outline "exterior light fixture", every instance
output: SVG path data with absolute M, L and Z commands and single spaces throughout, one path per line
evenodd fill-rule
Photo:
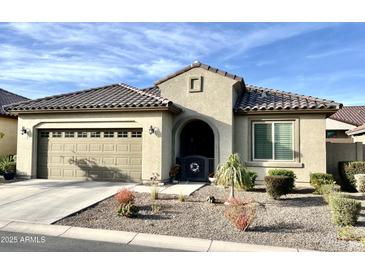
M 155 133 L 157 129 L 151 125 L 149 129 L 149 134 L 151 135 Z
M 27 134 L 28 130 L 23 126 L 21 130 L 20 129 L 21 135 Z

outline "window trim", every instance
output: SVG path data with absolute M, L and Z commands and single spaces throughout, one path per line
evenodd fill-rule
M 252 159 L 253 161 L 262 162 L 296 162 L 295 153 L 295 121 L 283 120 L 274 120 L 272 121 L 253 121 L 251 127 L 252 150 Z M 290 123 L 292 126 L 292 159 L 280 160 L 275 159 L 275 128 L 274 124 L 282 124 L 285 123 Z M 271 134 L 272 146 L 272 159 L 265 159 L 255 158 L 255 124 L 271 124 L 272 126 Z

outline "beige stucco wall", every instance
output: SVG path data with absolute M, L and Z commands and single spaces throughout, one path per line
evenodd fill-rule
M 354 142 L 363 142 L 361 143 L 365 144 L 365 134 L 362 135 L 354 136 L 353 135 Z
M 17 138 L 17 119 L 8 118 L 4 117 L 0 117 L 0 132 L 5 133 L 4 137 L 0 140 L 0 155 L 14 155 L 16 154 Z
M 240 83 L 234 80 L 216 73 L 200 68 L 194 68 L 186 72 L 164 82 L 158 85 L 161 91 L 161 96 L 167 98 L 184 110 L 184 112 L 174 117 L 172 121 L 173 128 L 172 137 L 174 150 L 171 155 L 172 159 L 179 156 L 179 135 L 184 125 L 192 119 L 200 119 L 208 123 L 214 131 L 215 137 L 215 164 L 224 161 L 232 153 L 233 147 L 233 125 L 234 121 L 233 114 L 233 107 L 236 100 L 237 93 Z M 190 77 L 203 77 L 203 92 L 189 92 L 188 88 Z
M 263 180 L 269 169 L 278 168 L 283 168 L 292 170 L 296 173 L 298 181 L 308 182 L 310 172 L 326 172 L 326 148 L 325 131 L 326 129 L 325 116 L 321 114 L 305 114 L 299 115 L 281 114 L 279 115 L 248 115 L 236 116 L 235 121 L 235 133 L 234 150 L 239 153 L 250 169 L 258 173 L 258 180 Z M 252 161 L 251 154 L 251 125 L 252 121 L 263 120 L 287 120 L 294 121 L 294 128 L 295 160 L 292 162 L 260 162 Z
M 142 180 L 149 180 L 153 173 L 158 173 L 163 181 L 168 178 L 168 172 L 171 165 L 171 161 L 167 155 L 171 148 L 171 142 L 163 142 L 163 138 L 170 139 L 171 118 L 171 114 L 166 112 L 89 112 L 85 113 L 63 113 L 31 114 L 19 114 L 18 131 L 23 127 L 31 131 L 26 135 L 18 135 L 18 145 L 17 152 L 18 156 L 17 171 L 18 175 L 30 177 L 36 177 L 37 163 L 37 130 L 47 128 L 143 128 L 142 165 Z M 151 125 L 157 129 L 155 134 L 150 135 L 148 130 Z

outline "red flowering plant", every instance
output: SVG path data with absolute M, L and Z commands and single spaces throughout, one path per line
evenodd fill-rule
M 133 203 L 135 198 L 134 194 L 129 190 L 125 188 L 120 190 L 119 190 L 116 195 L 116 199 L 119 204 L 122 204 Z
M 118 216 L 124 216 L 129 218 L 137 216 L 139 209 L 138 207 L 134 205 L 135 196 L 134 195 L 131 191 L 125 188 L 118 191 L 115 197 L 119 205 L 118 206 L 118 211 L 117 209 Z
M 230 198 L 228 205 L 225 210 L 225 216 L 238 230 L 244 231 L 252 224 L 256 217 L 256 211 L 258 203 L 251 199 L 244 199 L 242 200 L 238 198 Z

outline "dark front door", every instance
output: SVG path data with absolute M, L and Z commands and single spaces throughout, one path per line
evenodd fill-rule
M 212 166 L 211 162 L 214 160 L 214 133 L 208 124 L 200 120 L 193 120 L 186 125 L 183 129 L 180 136 L 180 156 L 177 160 L 182 167 L 181 172 L 181 180 L 194 181 L 207 181 L 208 175 L 212 170 Z

